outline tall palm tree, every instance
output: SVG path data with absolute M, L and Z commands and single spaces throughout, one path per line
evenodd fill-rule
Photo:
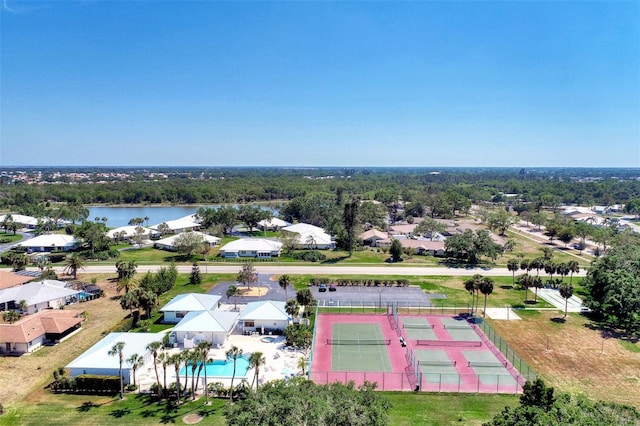
M 285 292 L 285 300 L 288 300 L 287 289 L 291 282 L 289 275 L 285 274 L 279 277 L 279 285 Z
M 471 314 L 475 313 L 474 312 L 474 307 L 476 287 L 476 282 L 473 277 L 464 281 L 464 285 L 465 289 L 466 290 L 470 293 L 472 297 L 471 310 Z
M 570 284 L 564 284 L 564 283 L 560 285 L 559 290 L 561 296 L 565 299 L 565 303 L 564 318 L 568 317 L 567 316 L 568 304 L 568 299 L 572 297 L 574 291 L 574 287 Z
M 169 364 L 170 355 L 167 353 L 163 351 L 163 352 L 159 353 L 157 358 L 158 362 L 162 365 L 163 369 L 163 393 L 166 392 L 167 388 L 167 371 Z
M 196 388 L 195 377 L 199 367 L 201 364 L 201 352 L 196 348 L 189 353 L 189 361 L 191 365 L 191 399 L 195 401 L 195 394 Z
M 144 358 L 136 353 L 134 353 L 125 361 L 129 364 L 132 369 L 133 373 L 133 384 L 137 389 L 136 373 L 138 369 L 144 365 Z
M 120 391 L 119 393 L 120 399 L 123 399 L 124 386 L 123 379 L 122 368 L 124 360 L 124 355 L 123 351 L 125 344 L 124 342 L 117 342 L 111 349 L 108 353 L 109 356 L 119 356 L 119 369 L 120 387 Z
M 159 353 L 160 349 L 163 347 L 163 343 L 160 341 L 155 341 L 150 343 L 146 346 L 146 350 L 152 353 L 157 386 L 157 394 L 159 398 L 161 394 L 161 389 L 157 365 Z M 166 386 L 166 379 L 165 384 Z
M 230 400 L 233 401 L 233 384 L 235 377 L 236 372 L 237 360 L 242 354 L 244 351 L 236 346 L 232 346 L 226 353 L 227 358 L 233 360 L 233 370 L 230 389 Z
M 204 368 L 204 384 L 205 402 L 208 406 L 209 401 L 208 396 L 207 369 L 207 364 L 209 360 L 209 353 L 212 347 L 212 343 L 206 341 L 202 341 L 197 346 L 197 350 L 199 351 L 201 363 L 198 372 L 198 383 L 199 381 L 200 371 Z
M 145 216 L 144 219 L 145 222 L 147 227 L 148 227 L 148 223 L 150 219 L 148 216 Z
M 77 271 L 80 269 L 84 269 L 85 265 L 83 260 L 76 252 L 66 258 L 66 262 L 65 266 L 64 271 L 70 275 L 73 275 L 73 279 L 77 279 Z
M 561 263 L 557 264 L 557 271 L 556 269 L 557 274 L 559 274 L 561 278 L 560 277 L 559 281 L 561 285 L 564 281 L 564 279 L 569 272 L 569 266 L 565 263 Z
M 515 286 L 515 272 L 519 270 L 520 264 L 520 263 L 517 259 L 513 258 L 507 262 L 507 269 L 512 272 L 512 287 Z
M 181 399 L 181 392 L 182 392 L 181 388 L 180 375 L 179 375 L 183 360 L 183 356 L 182 353 L 175 353 L 170 356 L 168 360 L 168 364 L 174 366 L 176 379 L 176 393 L 177 403 L 179 406 Z
M 518 277 L 517 281 L 520 285 L 525 291 L 525 305 L 528 301 L 528 288 L 530 287 L 531 283 L 531 277 L 529 274 L 525 273 L 526 274 L 522 274 Z
M 494 286 L 494 280 L 488 277 L 484 277 L 480 283 L 479 287 L 479 291 L 484 295 L 484 304 L 483 317 L 487 317 L 486 316 L 487 296 L 491 294 L 493 292 Z
M 262 352 L 257 351 L 252 353 L 249 359 L 249 368 L 254 368 L 255 370 L 254 378 L 250 387 L 254 387 L 253 386 L 254 381 L 256 385 L 256 390 L 258 390 L 259 382 L 259 370 L 261 366 L 265 365 L 266 360 Z
M 567 265 L 570 273 L 570 283 L 572 286 L 572 281 L 573 275 L 574 273 L 578 273 L 580 270 L 578 262 L 574 260 L 572 260 L 568 262 L 567 261 Z
M 234 297 L 234 310 L 237 310 L 237 296 L 240 295 L 240 290 L 234 285 L 230 285 L 227 290 L 226 293 L 227 298 Z

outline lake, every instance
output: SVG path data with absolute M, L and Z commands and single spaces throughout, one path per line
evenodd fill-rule
M 154 206 L 132 207 L 124 207 L 89 207 L 89 213 L 88 220 L 94 221 L 96 217 L 102 218 L 106 217 L 108 220 L 106 224 L 108 228 L 115 228 L 123 226 L 127 226 L 130 219 L 139 217 L 142 218 L 149 217 L 148 226 L 156 225 L 164 222 L 181 218 L 196 213 L 201 206 Z M 266 210 L 272 210 L 275 215 L 278 212 L 266 206 L 259 206 Z M 220 206 L 204 206 L 216 208 Z M 142 226 L 147 226 L 145 222 Z

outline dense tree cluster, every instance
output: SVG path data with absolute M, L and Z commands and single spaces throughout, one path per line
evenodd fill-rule
M 356 389 L 353 383 L 346 385 L 339 383 L 324 385 L 317 385 L 305 379 L 297 378 L 287 381 L 273 381 L 261 386 L 259 390 L 249 392 L 245 398 L 227 406 L 225 412 L 228 424 L 232 426 L 249 426 L 272 425 L 292 426 L 305 425 L 321 425 L 382 426 L 388 424 L 387 413 L 391 405 L 381 394 L 374 391 L 375 385 L 367 383 Z
M 589 269 L 586 277 L 583 281 L 583 285 L 590 294 L 584 302 L 596 316 L 610 326 L 631 333 L 640 333 L 640 243 L 639 238 L 628 235 L 629 240 L 615 245 L 606 254 L 595 261 Z
M 484 426 L 549 426 L 582 425 L 614 426 L 623 425 L 637 425 L 640 421 L 640 412 L 633 407 L 597 401 L 589 401 L 586 397 L 567 394 L 556 394 L 553 388 L 547 387 L 542 380 L 538 379 L 533 382 L 527 382 L 524 387 L 519 406 L 506 408 Z

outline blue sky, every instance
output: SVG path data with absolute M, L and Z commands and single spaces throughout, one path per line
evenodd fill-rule
M 5 0 L 0 14 L 1 56 L 0 165 L 389 166 L 541 166 L 640 167 L 640 1 L 379 2 L 294 2 L 28 1 Z

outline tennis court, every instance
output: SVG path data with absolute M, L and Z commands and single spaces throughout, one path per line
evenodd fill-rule
M 458 341 L 481 341 L 480 337 L 472 325 L 464 319 L 449 317 L 444 317 L 439 320 L 451 338 L 451 340 Z
M 415 354 L 422 373 L 423 380 L 432 383 L 455 384 L 459 383 L 460 377 L 457 371 L 456 366 L 457 362 L 451 359 L 445 350 L 416 350 Z
M 328 338 L 326 343 L 331 345 L 332 371 L 391 372 L 392 368 L 387 349 L 392 339 L 386 339 L 379 324 L 362 323 L 350 324 L 343 324 L 337 323 L 333 325 L 332 338 Z
M 507 361 L 500 360 L 490 351 L 473 351 L 463 350 L 462 353 L 467 362 L 467 366 L 471 368 L 478 377 L 482 385 L 495 385 L 499 383 L 501 385 L 515 385 L 516 381 L 508 369 L 509 365 Z
M 435 340 L 438 339 L 434 330 L 434 325 L 427 320 L 426 318 L 417 316 L 402 316 L 400 318 L 403 328 L 403 332 L 409 339 L 416 340 Z

